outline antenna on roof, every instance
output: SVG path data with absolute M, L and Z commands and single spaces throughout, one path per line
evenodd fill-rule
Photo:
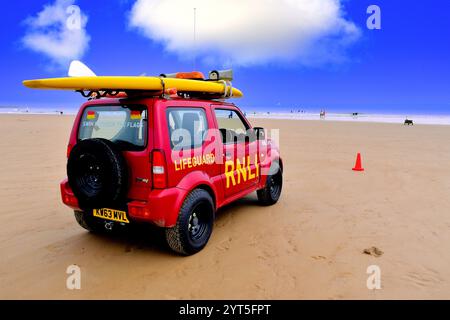
M 193 70 L 196 70 L 196 9 L 194 6 L 193 11 L 194 16 L 193 27 L 193 50 L 194 48 L 193 57 Z

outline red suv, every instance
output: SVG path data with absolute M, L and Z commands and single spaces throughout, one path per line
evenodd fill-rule
M 165 229 L 165 237 L 170 248 L 179 253 L 189 255 L 198 252 L 206 245 L 212 232 L 215 214 L 217 209 L 254 191 L 263 205 L 271 205 L 277 202 L 281 194 L 283 165 L 278 148 L 271 140 L 266 138 L 264 128 L 252 128 L 240 110 L 233 104 L 220 101 L 182 98 L 178 97 L 133 97 L 127 98 L 106 98 L 88 101 L 80 108 L 72 130 L 68 147 L 67 178 L 60 185 L 63 203 L 75 210 L 75 219 L 82 227 L 95 232 L 106 232 L 141 222 L 154 224 Z

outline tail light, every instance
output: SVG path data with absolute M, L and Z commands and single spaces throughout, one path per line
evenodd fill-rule
M 68 144 L 67 149 L 67 158 L 69 158 L 71 151 L 73 147 L 73 145 L 72 144 Z
M 167 167 L 165 158 L 164 153 L 162 150 L 153 150 L 152 153 L 152 177 L 153 187 L 157 189 L 162 189 L 167 187 Z
M 70 207 L 74 208 L 78 208 L 79 207 L 79 203 L 77 199 L 74 195 L 70 194 L 64 194 L 63 193 L 62 198 L 63 203 Z
M 74 195 L 68 184 L 68 182 L 66 178 L 60 185 L 61 196 L 62 198 L 63 203 L 70 207 L 75 209 L 79 207 L 79 203 L 77 199 Z

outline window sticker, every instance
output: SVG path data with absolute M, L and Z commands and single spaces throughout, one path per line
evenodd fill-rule
M 94 120 L 96 117 L 96 112 L 94 111 L 88 111 L 87 114 L 86 119 L 89 120 Z
M 130 115 L 130 119 L 133 120 L 140 120 L 141 118 L 141 112 L 136 110 L 137 111 L 131 111 Z

